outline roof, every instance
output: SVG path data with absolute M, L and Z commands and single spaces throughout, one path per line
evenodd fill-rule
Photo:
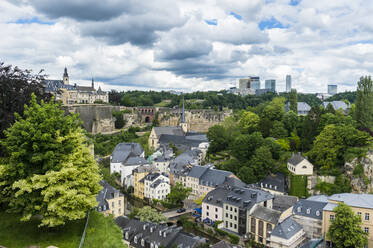
M 125 163 L 123 164 L 128 166 L 135 165 L 142 165 L 149 164 L 149 163 L 145 158 L 136 156 L 137 157 L 129 157 Z
M 120 163 L 124 162 L 130 157 L 137 157 L 141 155 L 144 151 L 142 147 L 139 143 L 119 143 L 115 148 L 112 154 L 111 162 L 114 163 Z
M 151 173 L 145 176 L 144 179 L 145 180 L 151 181 L 152 182 L 158 178 L 161 174 L 156 172 L 157 173 Z
M 197 138 L 200 136 L 196 136 L 196 138 L 191 138 L 195 136 L 192 136 L 188 137 L 184 136 L 169 134 L 161 134 L 159 137 L 159 143 L 162 144 L 169 145 L 167 144 L 172 143 L 177 146 L 184 146 L 187 148 L 197 147 L 202 143 L 207 141 L 201 138 Z
M 65 85 L 62 80 L 43 80 L 42 85 L 43 83 L 46 92 L 56 92 L 61 89 L 74 90 L 76 90 L 77 89 L 73 86 L 75 85 Z
M 323 102 L 322 104 L 324 108 L 328 108 L 327 107 L 330 103 L 335 110 L 341 109 L 345 111 L 346 110 L 351 107 L 350 106 L 350 105 L 345 103 L 344 101 L 332 101 L 330 102 Z
M 208 193 L 203 200 L 203 203 L 209 204 L 222 207 L 224 203 L 225 204 L 229 204 L 248 209 L 250 209 L 257 203 L 263 202 L 267 200 L 273 199 L 273 195 L 265 191 L 258 189 L 242 187 L 233 187 L 226 185 L 220 186 L 213 190 Z
M 353 207 L 357 207 L 373 209 L 373 195 L 371 194 L 360 194 L 346 193 L 342 193 L 340 194 L 335 194 L 329 197 L 329 201 L 331 200 L 341 202 L 343 202 L 348 205 Z
M 153 127 L 156 135 L 157 135 L 158 138 L 163 134 L 173 135 L 184 136 L 184 133 L 181 127 L 177 126 L 177 127 L 164 126 L 166 127 Z
M 76 89 L 79 91 L 95 91 L 95 89 L 93 87 L 89 86 L 76 86 Z
M 301 216 L 303 216 L 315 219 L 322 220 L 322 214 L 324 207 L 328 204 L 325 202 L 315 201 L 306 199 L 302 199 L 300 200 L 294 204 L 293 213 L 293 214 Z
M 284 195 L 280 195 L 276 194 L 275 196 L 274 194 L 273 205 L 273 209 L 280 211 L 284 211 L 288 209 L 294 205 L 298 200 L 298 198 L 294 196 Z
M 275 224 L 277 224 L 278 221 L 281 215 L 281 212 L 276 210 L 265 207 L 259 205 L 258 204 L 250 215 L 255 217 L 256 218 Z
M 328 196 L 326 195 L 314 195 L 307 198 L 307 200 L 322 202 L 328 203 Z
M 211 167 L 205 166 L 193 166 L 187 175 L 189 177 L 199 178 L 199 184 L 208 186 L 212 186 L 215 187 L 224 183 L 227 177 L 234 175 L 230 172 L 221 170 L 212 169 Z
M 308 112 L 312 109 L 311 108 L 306 102 L 297 102 L 297 109 L 298 113 L 301 112 Z M 290 102 L 287 102 L 285 105 L 285 110 L 287 113 L 290 109 Z
M 168 183 L 168 182 L 160 178 L 158 179 L 151 184 L 150 187 L 153 188 L 157 188 L 159 184 L 160 185 L 162 183 Z
M 271 236 L 275 236 L 288 240 L 291 238 L 300 231 L 302 230 L 302 226 L 295 221 L 294 221 L 292 217 L 288 217 L 282 222 L 277 224 L 273 230 L 271 234 Z
M 96 197 L 96 201 L 98 202 L 98 207 L 106 206 L 106 209 L 109 209 L 110 206 L 108 204 L 106 200 L 114 198 L 116 193 L 119 197 L 125 196 L 120 192 L 121 191 L 108 184 L 106 181 L 102 180 L 100 182 L 101 187 L 102 185 L 103 187 L 102 191 L 101 189 L 100 191 Z
M 221 241 L 215 244 L 210 246 L 210 248 L 241 248 L 241 246 L 237 245 L 230 244 L 230 243 L 224 240 L 221 240 Z
M 286 185 L 286 179 L 285 175 L 281 173 L 278 173 L 274 175 L 269 175 L 258 183 L 257 184 L 259 187 L 268 189 L 281 192 L 283 193 L 287 192 Z
M 179 247 L 181 244 L 181 247 L 188 247 L 193 248 L 197 246 L 198 244 L 206 242 L 205 239 L 194 235 L 182 232 L 182 227 L 172 226 L 168 226 L 164 224 L 157 224 L 150 222 L 144 222 L 134 219 L 130 219 L 124 216 L 120 216 L 114 222 L 122 229 L 123 233 L 123 238 L 130 243 L 130 246 L 138 248 L 142 247 L 141 242 L 145 242 L 145 247 L 150 247 L 150 244 L 156 245 L 159 247 L 173 247 L 171 246 Z M 134 242 L 136 238 L 137 242 Z
M 306 159 L 299 153 L 294 153 L 296 154 L 293 154 L 291 158 L 288 160 L 288 164 L 289 163 L 295 166 L 297 165 L 304 160 Z

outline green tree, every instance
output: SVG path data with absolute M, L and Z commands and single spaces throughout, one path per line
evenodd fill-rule
M 373 131 L 373 84 L 370 76 L 364 76 L 366 77 L 361 77 L 359 83 L 358 81 L 357 94 L 355 114 L 355 118 L 358 124 L 359 128 Z
M 223 126 L 219 125 L 215 125 L 210 128 L 209 129 L 207 133 L 207 137 L 210 143 L 210 145 L 208 149 L 209 153 L 213 153 L 227 149 L 229 145 L 231 138 L 227 133 L 225 128 Z
M 288 134 L 288 132 L 285 128 L 283 122 L 279 121 L 274 121 L 273 126 L 270 132 L 270 136 L 276 138 L 286 138 Z
M 289 97 L 290 110 L 294 112 L 294 113 L 298 113 L 298 108 L 297 110 L 298 105 L 296 104 L 298 104 L 297 91 L 295 89 L 291 89 L 291 91 Z
M 0 166 L 0 201 L 6 204 L 9 211 L 21 213 L 23 221 L 28 221 L 34 215 L 42 215 L 41 226 L 51 227 L 65 224 L 66 221 L 80 219 L 85 217 L 86 211 L 97 205 L 96 200 L 96 195 L 101 188 L 99 184 L 100 177 L 98 167 L 86 144 L 87 139 L 83 134 L 77 115 L 65 115 L 58 104 L 52 102 L 38 104 L 33 94 L 29 107 L 25 106 L 24 119 L 18 115 L 15 123 L 5 131 L 6 139 L 1 142 L 7 152 L 6 163 Z
M 284 109 L 284 105 L 285 99 L 281 97 L 277 97 L 267 104 L 267 106 L 263 109 L 262 116 L 263 118 L 267 118 L 272 121 L 276 120 L 280 121 L 283 117 L 285 111 Z
M 245 133 L 249 133 L 253 132 L 257 130 L 260 119 L 258 115 L 254 113 L 249 111 L 246 111 L 242 113 L 239 123 L 239 125 L 241 128 Z
M 189 188 L 187 188 L 182 185 L 183 184 L 179 182 L 172 186 L 171 185 L 171 190 L 167 197 L 167 202 L 174 205 L 183 205 L 183 201 L 187 198 L 192 191 L 192 189 L 188 187 Z
M 162 213 L 158 213 L 157 210 L 149 206 L 145 206 L 142 208 L 138 209 L 137 214 L 137 215 L 140 219 L 140 221 L 150 221 L 156 223 L 164 222 L 168 220 L 167 219 Z
M 125 123 L 124 119 L 123 118 L 123 113 L 120 111 L 115 111 L 114 110 L 113 115 L 115 118 L 115 127 L 116 129 L 120 129 L 124 127 Z
M 292 131 L 293 133 L 296 129 L 299 121 L 299 117 L 298 117 L 297 113 L 291 110 L 286 113 L 285 114 L 283 120 L 283 124 L 284 122 L 285 127 L 288 131 L 289 135 Z
M 361 226 L 362 222 L 361 217 L 355 214 L 350 207 L 343 203 L 341 203 L 334 209 L 335 215 L 335 219 L 331 220 L 331 224 L 327 234 L 327 238 L 334 243 L 336 247 L 345 248 L 361 248 L 368 244 L 367 233 L 364 232 Z
M 249 135 L 241 135 L 236 138 L 231 147 L 231 153 L 234 157 L 240 161 L 246 161 L 250 160 L 251 156 L 254 154 L 255 150 L 263 144 L 264 140 L 260 132 L 255 132 Z

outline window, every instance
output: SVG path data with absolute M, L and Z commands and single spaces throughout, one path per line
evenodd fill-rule
M 267 201 L 264 201 L 264 207 L 267 207 Z
M 365 213 L 365 220 L 369 221 L 370 215 L 369 217 L 369 213 Z
M 266 236 L 269 237 L 270 233 L 272 230 L 272 225 L 269 223 L 266 224 L 266 229 L 267 233 Z
M 119 214 L 121 214 L 121 208 L 119 208 L 118 211 Z
M 235 214 L 237 212 L 237 208 L 235 208 L 234 210 Z
M 255 218 L 251 218 L 251 229 L 250 227 L 251 232 L 255 234 L 256 230 L 256 222 Z
M 215 212 L 218 212 L 218 208 L 215 208 Z
M 234 224 L 234 228 L 237 229 L 237 224 Z
M 121 205 L 121 200 L 120 201 L 119 199 L 118 204 Z
M 226 213 L 226 218 L 228 218 L 228 213 Z
M 234 219 L 237 220 L 237 216 L 234 216 Z
M 233 217 L 231 213 L 230 215 L 230 219 L 233 219 Z
M 209 212 L 206 212 L 206 215 L 209 216 Z
M 232 223 L 230 221 L 230 226 L 232 229 Z
M 330 220 L 334 220 L 334 215 L 330 215 Z
M 114 202 L 112 202 L 112 206 L 114 209 Z
M 357 212 L 357 215 L 361 217 L 362 212 L 361 214 L 361 212 Z
M 264 225 L 263 221 L 260 220 L 259 222 L 259 226 L 258 235 L 263 237 L 263 233 Z
M 364 230 L 365 233 L 369 233 L 369 228 L 367 227 L 365 227 Z
M 218 217 L 217 213 L 215 216 L 215 219 L 219 218 Z
M 207 204 L 206 209 L 209 210 L 209 206 Z
M 232 207 L 230 207 L 230 211 L 233 211 Z
M 228 206 L 226 206 L 226 210 L 228 210 Z
M 226 220 L 225 225 L 227 229 L 228 227 L 228 222 Z

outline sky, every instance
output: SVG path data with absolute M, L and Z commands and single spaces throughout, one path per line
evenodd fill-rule
M 278 91 L 284 91 L 286 74 L 292 75 L 292 87 L 303 93 L 327 92 L 327 84 L 337 84 L 339 92 L 356 89 L 357 82 L 361 76 L 373 74 L 373 23 L 370 16 L 373 11 L 373 1 L 361 0 L 187 0 L 154 0 L 150 1 L 120 0 L 1 0 L 0 5 L 0 61 L 37 72 L 43 68 L 49 79 L 62 79 L 63 69 L 67 67 L 71 82 L 88 86 L 92 77 L 103 90 L 175 90 L 184 92 L 228 89 L 238 84 L 238 79 L 250 76 L 260 76 L 263 89 L 265 79 L 276 79 Z

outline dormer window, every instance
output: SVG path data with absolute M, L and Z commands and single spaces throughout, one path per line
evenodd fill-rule
M 141 246 L 143 246 L 144 248 L 145 244 L 145 240 L 143 238 L 141 241 Z
M 310 214 L 310 209 L 309 208 L 306 210 L 307 214 Z
M 137 236 L 135 236 L 134 239 L 134 243 L 138 244 L 137 243 Z
M 320 211 L 318 209 L 316 212 L 316 216 L 320 216 Z
M 125 235 L 125 239 L 128 240 L 129 238 L 129 232 L 126 232 Z
M 298 207 L 297 210 L 297 212 L 301 212 L 301 207 Z
M 152 242 L 150 245 L 150 248 L 154 248 L 154 244 Z

